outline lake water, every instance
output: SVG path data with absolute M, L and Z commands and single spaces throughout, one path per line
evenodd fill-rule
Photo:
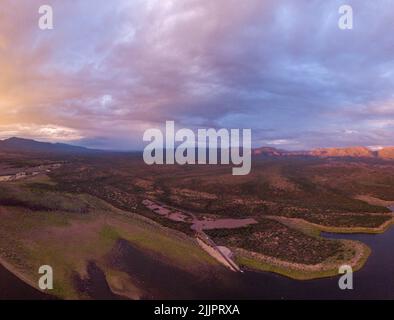
M 235 273 L 222 269 L 216 271 L 213 275 L 202 279 L 198 279 L 171 266 L 167 265 L 132 247 L 123 246 L 122 256 L 123 265 L 118 265 L 122 270 L 139 279 L 148 287 L 148 295 L 144 298 L 223 299 L 360 299 L 394 299 L 394 256 L 393 252 L 394 240 L 394 228 L 390 228 L 385 233 L 376 235 L 360 234 L 322 234 L 328 238 L 358 240 L 365 243 L 372 249 L 372 253 L 364 267 L 354 274 L 354 290 L 340 290 L 338 286 L 338 277 L 315 280 L 301 281 L 293 280 L 276 274 L 265 272 L 253 272 Z M 5 269 L 0 266 L 0 299 L 45 299 L 47 296 L 25 284 Z M 101 298 L 100 293 L 95 293 L 94 298 Z
M 25 283 L 15 276 L 2 266 L 0 265 L 0 300 L 9 299 L 36 299 L 38 300 L 51 298 L 49 296 L 33 288 Z
M 297 281 L 284 278 L 280 276 L 263 273 L 258 274 L 249 272 L 245 274 L 245 282 L 250 282 L 250 286 L 253 292 L 249 297 L 251 298 L 296 299 L 394 299 L 394 256 L 393 252 L 394 240 L 394 228 L 391 228 L 384 233 L 376 235 L 362 234 L 321 234 L 325 237 L 335 239 L 347 239 L 358 240 L 368 245 L 373 250 L 364 267 L 359 271 L 354 273 L 354 277 L 353 281 L 354 289 L 344 291 L 339 289 L 338 284 L 339 277 L 306 281 Z M 253 289 L 253 283 L 260 288 Z
M 394 227 L 384 233 L 376 235 L 360 234 L 345 235 L 341 234 L 323 234 L 324 237 L 339 239 L 352 239 L 364 242 L 372 249 L 372 253 L 364 267 L 359 271 L 354 273 L 353 284 L 354 290 L 339 290 L 338 281 L 340 276 L 316 280 L 300 281 L 290 279 L 273 273 L 263 272 L 254 272 L 234 273 L 224 269 L 205 279 L 197 279 L 153 259 L 146 254 L 126 245 L 121 251 L 124 255 L 121 259 L 124 263 L 122 271 L 129 273 L 131 277 L 138 278 L 150 289 L 147 298 L 181 298 L 190 299 L 194 298 L 211 299 L 340 299 L 394 299 L 394 256 L 392 248 L 394 244 Z

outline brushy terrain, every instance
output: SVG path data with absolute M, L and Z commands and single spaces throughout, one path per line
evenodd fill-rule
M 53 190 L 53 180 L 40 177 L 37 182 L 35 178 L 13 183 L 1 183 L 0 190 L 0 259 L 13 267 L 15 273 L 20 274 L 36 287 L 39 266 L 47 264 L 53 267 L 55 274 L 54 290 L 50 293 L 62 298 L 139 298 L 148 297 L 149 293 L 139 281 L 138 276 L 120 269 L 108 258 L 121 240 L 135 249 L 147 253 L 154 261 L 160 261 L 176 272 L 193 274 L 196 279 L 218 267 L 217 262 L 199 248 L 194 241 L 181 233 L 163 227 L 147 219 L 133 213 L 119 210 L 99 199 L 86 194 L 72 194 Z
M 276 221 L 268 219 L 264 219 L 258 224 L 249 226 L 233 230 L 227 229 L 221 229 L 207 230 L 206 233 L 210 235 L 214 240 L 218 244 L 231 247 L 237 247 L 256 252 L 273 257 L 292 262 L 306 264 L 316 264 L 336 255 L 339 261 L 343 259 L 343 245 L 338 241 L 329 240 L 318 237 L 311 236 L 294 229 L 292 229 Z
M 0 183 L 0 258 L 15 267 L 15 272 L 26 275 L 31 281 L 35 281 L 39 264 L 49 264 L 56 268 L 57 282 L 55 294 L 63 298 L 97 298 L 97 290 L 105 298 L 125 298 L 164 297 L 152 283 L 148 289 L 149 277 L 144 276 L 144 268 L 130 271 L 125 266 L 130 256 L 144 253 L 143 261 L 157 261 L 151 265 L 162 263 L 161 268 L 183 277 L 179 279 L 179 287 L 191 275 L 200 279 L 220 269 L 217 262 L 198 247 L 193 237 L 194 232 L 188 223 L 171 221 L 147 209 L 143 204 L 144 199 L 156 200 L 185 210 L 200 218 L 207 217 L 213 219 L 223 217 L 239 218 L 252 217 L 260 223 L 243 228 L 214 230 L 207 232 L 219 244 L 262 254 L 291 263 L 314 265 L 327 261 L 342 262 L 352 258 L 353 252 L 340 241 L 322 239 L 319 230 L 307 224 L 350 230 L 372 231 L 388 223 L 391 218 L 387 207 L 394 198 L 394 162 L 387 161 L 318 159 L 297 157 L 293 158 L 253 158 L 252 174 L 245 176 L 232 176 L 230 166 L 146 166 L 138 154 L 103 154 L 94 156 L 47 157 L 43 158 L 9 155 L 0 155 L 0 161 L 3 166 L 21 168 L 62 161 L 61 167 L 48 173 L 16 181 Z M 246 256 L 239 256 L 239 261 L 262 270 L 271 270 L 269 265 L 258 262 Z M 291 274 L 291 270 L 281 270 L 281 274 Z M 366 248 L 363 262 L 369 254 Z M 96 284 L 93 279 L 102 279 Z
M 230 168 L 225 166 L 146 166 L 138 156 L 120 156 L 109 161 L 98 159 L 66 165 L 50 175 L 62 191 L 92 194 L 123 210 L 136 210 L 140 213 L 155 219 L 141 203 L 146 198 L 156 199 L 171 205 L 200 214 L 209 214 L 220 216 L 241 218 L 246 216 L 261 217 L 273 215 L 305 219 L 310 222 L 339 227 L 376 227 L 388 220 L 386 213 L 391 212 L 386 206 L 370 204 L 359 199 L 359 195 L 367 195 L 386 200 L 394 200 L 394 162 L 385 162 L 335 161 L 328 159 L 280 158 L 254 158 L 252 173 L 246 176 L 232 176 Z M 185 232 L 187 231 L 181 223 L 177 224 L 169 221 L 160 221 Z

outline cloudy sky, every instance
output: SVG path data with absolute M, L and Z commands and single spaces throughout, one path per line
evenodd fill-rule
M 162 126 L 166 120 L 174 120 L 179 127 L 198 128 L 253 128 L 253 146 L 265 145 L 288 149 L 357 145 L 394 145 L 394 0 L 361 1 L 309 0 L 66 0 L 2 0 L 0 6 L 0 138 L 18 136 L 49 141 L 59 141 L 99 148 L 136 149 L 143 147 L 142 136 L 145 129 Z M 354 30 L 338 29 L 338 8 L 344 3 L 352 5 L 354 13 Z M 43 31 L 38 28 L 38 8 L 44 4 L 52 5 L 54 12 L 54 29 Z

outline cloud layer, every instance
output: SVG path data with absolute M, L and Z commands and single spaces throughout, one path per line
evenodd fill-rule
M 122 149 L 141 148 L 143 131 L 148 128 L 162 126 L 166 120 L 175 120 L 179 127 L 252 128 L 255 147 L 262 144 L 294 149 L 302 149 L 321 146 L 372 145 L 394 145 L 394 39 L 394 13 L 391 0 L 367 1 L 347 1 L 354 9 L 354 30 L 338 29 L 338 9 L 343 1 L 305 0 L 217 0 L 213 1 L 191 0 L 76 0 L 72 1 L 52 0 L 45 1 L 54 8 L 54 30 L 43 31 L 38 28 L 40 0 L 23 1 L 3 0 L 0 15 L 0 137 L 16 135 L 55 141 L 69 141 L 94 147 Z

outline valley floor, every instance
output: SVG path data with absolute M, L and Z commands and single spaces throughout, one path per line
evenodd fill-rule
M 179 169 L 176 186 L 170 178 L 164 186 L 160 178 L 149 176 L 123 176 L 124 172 L 139 172 L 133 169 L 114 171 L 105 164 L 64 162 L 61 166 L 51 167 L 52 172 L 43 171 L 16 179 L 10 179 L 0 182 L 0 263 L 25 282 L 36 288 L 39 266 L 46 264 L 53 267 L 56 277 L 55 289 L 51 293 L 60 299 L 131 299 L 206 297 L 206 287 L 213 284 L 225 291 L 227 282 L 236 282 L 231 270 L 253 270 L 274 272 L 290 278 L 302 280 L 337 276 L 339 265 L 350 264 L 355 271 L 361 269 L 371 253 L 370 248 L 361 242 L 352 240 L 330 239 L 321 236 L 320 232 L 355 233 L 382 233 L 393 224 L 393 214 L 386 208 L 394 203 L 369 194 L 351 197 L 325 190 L 334 199 L 342 199 L 345 204 L 333 205 L 331 212 L 325 199 L 319 199 L 321 205 L 315 214 L 307 202 L 296 207 L 297 197 L 292 198 L 291 192 L 302 195 L 301 186 L 275 174 L 268 177 L 275 186 L 288 190 L 287 198 L 280 194 L 287 207 L 279 209 L 277 191 L 272 191 L 272 203 L 250 197 L 254 191 L 247 193 L 244 198 L 232 193 L 222 195 L 210 187 L 211 182 L 217 187 L 222 175 L 216 174 L 217 181 L 211 179 L 211 168 L 193 173 Z M 174 173 L 163 171 L 159 176 L 165 179 Z M 204 190 L 190 188 L 206 184 Z M 242 215 L 236 212 L 240 208 L 247 211 Z M 237 181 L 237 187 L 249 182 Z M 197 185 L 193 179 L 200 179 Z

